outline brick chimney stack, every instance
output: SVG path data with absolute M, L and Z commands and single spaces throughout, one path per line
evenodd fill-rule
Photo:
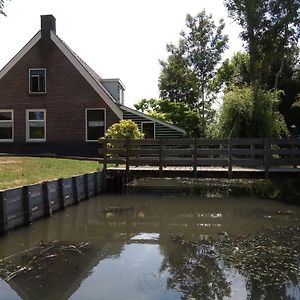
M 52 30 L 55 34 L 56 32 L 56 20 L 53 15 L 41 15 L 41 28 L 42 38 L 50 38 L 50 34 Z

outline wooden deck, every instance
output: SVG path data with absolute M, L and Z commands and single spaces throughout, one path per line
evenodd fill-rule
M 171 139 L 169 140 L 101 140 L 102 147 L 99 149 L 100 161 L 103 165 L 103 169 L 108 175 L 115 176 L 119 175 L 132 178 L 151 177 L 224 178 L 259 178 L 290 177 L 300 177 L 300 139 Z
M 218 167 L 198 167 L 195 175 L 192 167 L 185 166 L 181 166 L 163 167 L 162 173 L 159 169 L 159 167 L 147 166 L 141 166 L 137 167 L 133 166 L 130 166 L 128 176 L 131 178 L 160 177 L 177 178 L 175 177 L 189 178 L 238 178 L 259 179 L 266 178 L 265 170 L 262 168 L 251 168 L 233 167 L 232 170 L 231 176 L 229 177 L 228 168 Z M 300 177 L 300 167 L 295 168 L 287 167 L 286 168 L 282 167 L 283 168 L 273 168 L 269 169 L 268 178 L 295 177 Z M 119 175 L 126 176 L 126 165 L 120 166 L 115 166 L 107 168 L 107 174 L 111 176 Z

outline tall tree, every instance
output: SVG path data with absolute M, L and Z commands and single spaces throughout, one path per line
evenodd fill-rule
M 270 74 L 271 70 L 273 81 L 272 87 L 276 90 L 278 90 L 279 80 L 284 68 L 284 64 L 285 60 L 297 45 L 300 33 L 300 0 L 224 0 L 230 16 L 242 27 L 241 37 L 245 42 L 249 55 L 249 72 L 251 85 L 253 86 L 253 108 L 254 122 L 253 126 L 258 126 L 260 120 L 258 120 L 260 103 L 259 94 L 259 90 L 263 87 L 262 84 Z M 257 133 L 260 128 L 256 128 Z M 272 67 L 277 66 L 276 70 Z
M 172 48 L 173 53 L 168 57 L 166 62 L 161 61 L 162 71 L 159 80 L 160 97 L 163 99 L 168 99 L 172 102 L 182 102 L 193 107 L 197 105 L 198 101 L 199 93 L 199 83 L 197 77 L 193 71 L 189 67 L 187 60 L 183 57 L 183 53 L 176 52 Z
M 250 84 L 249 61 L 249 54 L 245 52 L 236 52 L 230 59 L 226 59 L 222 64 L 217 73 L 214 79 L 214 83 L 217 87 L 224 86 L 225 90 L 233 86 L 242 86 Z
M 195 17 L 187 14 L 186 21 L 186 28 L 180 35 L 178 47 L 172 44 L 167 45 L 167 49 L 171 54 L 166 62 L 161 62 L 162 66 L 162 70 L 159 80 L 160 96 L 173 102 L 184 102 L 192 107 L 198 109 L 202 119 L 202 126 L 201 135 L 205 137 L 207 119 L 211 117 L 211 109 L 214 93 L 211 82 L 216 73 L 217 67 L 221 60 L 222 54 L 226 48 L 228 39 L 223 33 L 224 25 L 224 21 L 220 20 L 219 25 L 216 27 L 211 15 L 207 15 L 204 10 Z
M 274 83 L 273 87 L 277 89 L 280 76 L 283 68 L 284 60 L 288 52 L 292 50 L 297 44 L 300 34 L 300 0 L 224 0 L 230 16 L 242 27 L 241 37 L 245 41 L 247 49 L 249 53 L 249 72 L 251 82 L 259 87 L 265 73 L 269 71 L 270 65 L 274 65 L 275 60 L 280 62 L 278 68 L 274 73 Z

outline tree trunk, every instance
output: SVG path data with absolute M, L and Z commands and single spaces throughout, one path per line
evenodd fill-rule
M 280 68 L 276 74 L 275 79 L 274 86 L 274 90 L 277 90 L 278 88 L 279 79 L 281 74 L 283 70 L 284 62 L 284 55 L 282 54 L 280 66 Z
M 205 138 L 205 130 L 206 126 L 205 121 L 205 99 L 204 90 L 204 86 L 202 83 L 201 89 L 202 105 L 202 138 Z

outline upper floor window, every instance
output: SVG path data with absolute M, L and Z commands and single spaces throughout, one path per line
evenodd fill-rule
M 0 142 L 12 142 L 13 140 L 13 110 L 0 110 Z
M 46 140 L 46 110 L 42 109 L 35 109 L 31 110 L 26 110 L 26 140 L 29 142 L 45 142 Z
M 104 136 L 105 130 L 105 109 L 86 109 L 86 141 L 98 141 L 99 138 Z
M 29 72 L 29 92 L 32 94 L 37 94 L 46 93 L 46 69 L 30 69 Z

